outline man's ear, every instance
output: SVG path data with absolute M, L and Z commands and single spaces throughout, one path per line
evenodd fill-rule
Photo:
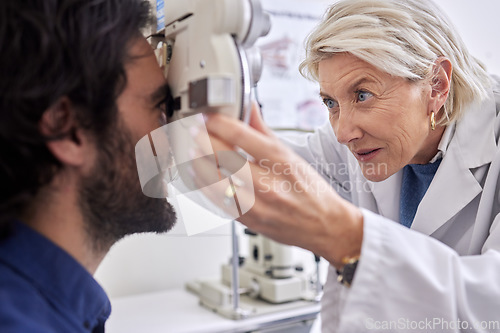
M 453 70 L 452 65 L 449 59 L 445 57 L 439 57 L 435 62 L 434 66 L 433 75 L 431 79 L 431 94 L 429 112 L 433 111 L 437 114 L 445 103 L 450 91 L 452 76 L 452 72 Z
M 85 155 L 84 148 L 81 144 L 85 141 L 82 135 L 82 131 L 78 129 L 77 122 L 75 118 L 74 108 L 70 100 L 66 97 L 61 97 L 43 113 L 39 126 L 41 134 L 48 139 L 46 145 L 53 155 L 57 159 L 64 165 L 79 166 L 83 164 Z

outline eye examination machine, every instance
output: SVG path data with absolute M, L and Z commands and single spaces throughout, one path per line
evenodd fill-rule
M 155 9 L 157 21 L 149 37 L 160 65 L 163 69 L 168 82 L 171 96 L 168 102 L 168 123 L 189 124 L 188 119 L 194 115 L 200 115 L 204 113 L 219 112 L 248 122 L 252 102 L 255 98 L 254 90 L 260 78 L 262 67 L 262 59 L 259 49 L 254 43 L 271 29 L 270 17 L 263 9 L 259 0 L 158 0 L 151 3 Z M 306 270 L 295 262 L 292 247 L 280 244 L 247 229 L 239 235 L 237 222 L 232 221 L 232 256 L 227 264 L 222 265 L 219 279 L 200 278 L 186 283 L 186 289 L 198 296 L 201 307 L 233 320 L 242 320 L 296 308 L 316 306 L 314 310 L 295 318 L 304 329 L 292 330 L 288 324 L 286 332 L 308 332 L 312 321 L 316 318 L 319 308 L 318 302 L 321 297 L 322 289 L 319 277 L 319 258 L 315 257 L 315 270 Z M 190 147 L 195 144 L 191 135 L 183 135 L 182 130 L 172 129 L 168 136 L 176 138 L 170 141 L 171 158 L 170 165 L 185 161 Z M 239 243 L 241 236 L 246 239 L 248 254 L 244 257 L 239 255 Z M 184 185 L 191 189 L 195 187 L 192 178 L 182 176 L 182 167 L 175 170 L 180 173 Z M 221 168 L 222 174 L 235 173 L 229 168 Z M 169 168 L 170 179 L 175 178 Z M 238 207 L 239 214 L 245 212 Z M 311 253 L 311 263 L 314 257 Z

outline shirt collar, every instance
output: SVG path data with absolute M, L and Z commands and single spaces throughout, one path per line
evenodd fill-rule
M 0 249 L 1 259 L 18 271 L 22 275 L 56 306 L 73 314 L 83 327 L 96 327 L 102 325 L 109 316 L 111 311 L 111 307 L 108 297 L 102 288 L 87 270 L 65 251 L 49 240 L 23 223 L 13 222 L 12 228 L 8 236 L 0 242 Z
M 447 126 L 444 132 L 438 145 L 438 151 L 436 155 L 429 161 L 429 163 L 433 163 L 440 159 L 444 158 L 444 157 L 455 132 L 455 121 Z

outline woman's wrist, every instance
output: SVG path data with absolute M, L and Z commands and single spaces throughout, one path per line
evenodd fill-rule
M 341 270 L 345 264 L 353 258 L 359 258 L 361 254 L 361 250 L 363 238 L 363 215 L 360 209 L 350 203 L 346 202 L 343 208 L 343 213 L 332 221 L 329 223 L 335 223 L 335 235 L 330 242 L 331 258 L 329 261 L 336 269 Z

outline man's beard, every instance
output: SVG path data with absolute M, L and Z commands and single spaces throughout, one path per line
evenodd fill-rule
M 80 188 L 80 204 L 86 225 L 86 230 L 94 249 L 98 251 L 105 251 L 118 240 L 129 234 L 145 232 L 168 232 L 176 222 L 176 215 L 172 206 L 166 199 L 156 199 L 145 196 L 142 192 L 136 168 L 134 145 L 129 131 L 121 124 L 116 126 L 110 135 L 98 145 L 97 161 L 90 175 L 83 179 Z

